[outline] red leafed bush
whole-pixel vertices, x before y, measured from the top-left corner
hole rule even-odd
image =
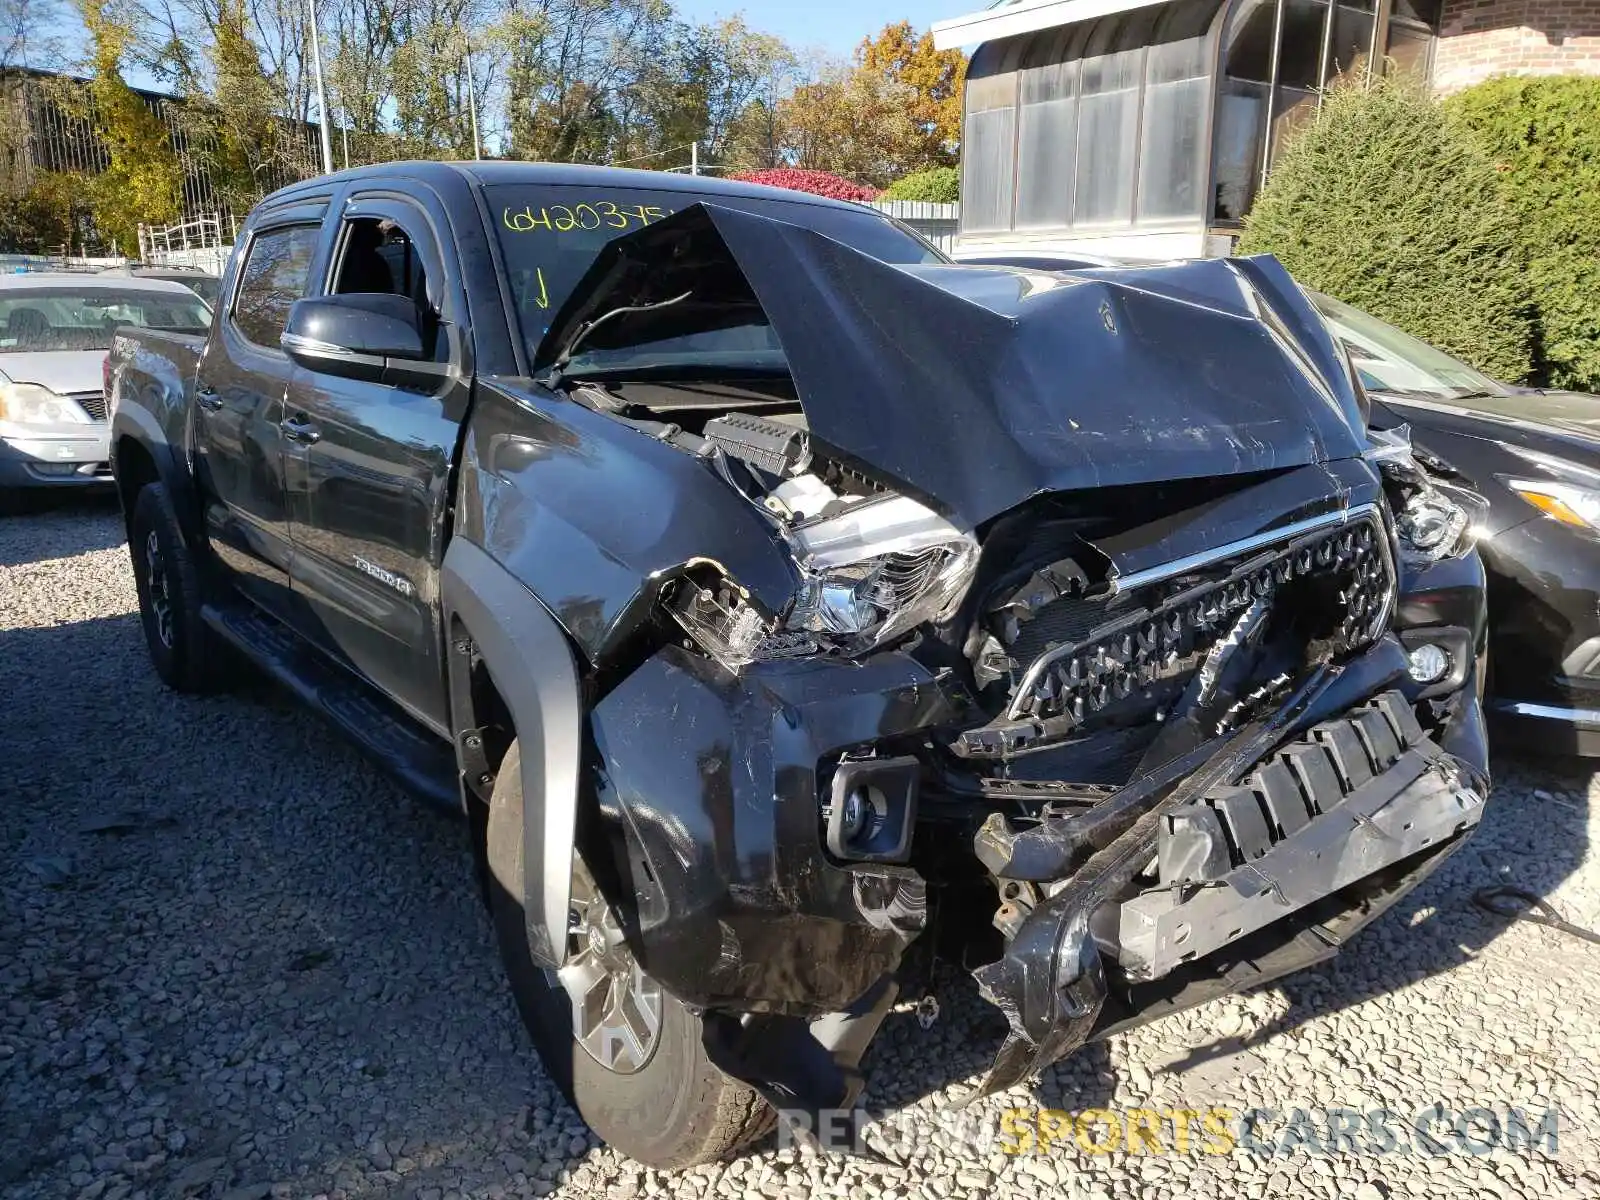
[[[878,190],[826,172],[794,168],[775,168],[742,173],[732,177],[736,180],[800,191],[840,200],[863,201],[875,199],[878,194]]]

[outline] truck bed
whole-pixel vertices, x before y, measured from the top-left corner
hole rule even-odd
[[[207,341],[203,335],[125,326],[118,328],[108,353],[106,373],[108,402],[113,392],[113,380],[119,385],[115,390],[119,406],[136,406],[145,410],[160,426],[168,444],[175,447],[187,445],[188,411],[191,402],[197,366]]]

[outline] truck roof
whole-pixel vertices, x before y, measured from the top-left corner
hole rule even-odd
[[[861,205],[793,190],[707,176],[593,165],[502,160],[445,162],[412,160],[357,167],[293,184],[266,198],[277,201],[303,191],[325,189],[330,183],[402,177],[425,183],[464,179],[471,184],[533,184],[635,188],[691,193],[704,196],[755,197],[820,206],[858,210]]]

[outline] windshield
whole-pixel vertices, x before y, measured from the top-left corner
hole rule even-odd
[[[531,359],[565,299],[606,242],[660,220],[701,200],[801,225],[888,263],[905,264],[943,261],[937,251],[904,228],[871,209],[854,210],[796,201],[663,190],[547,185],[501,184],[485,187],[509,275],[521,329]],[[758,312],[714,330],[615,350],[579,350],[567,365],[567,374],[639,369],[685,364],[757,371],[784,370],[784,360],[774,334]]]
[[[197,295],[162,290],[64,286],[57,288],[19,288],[0,291],[0,353],[109,350],[114,329],[122,324],[191,333],[206,333],[211,313]]]
[[[1440,350],[1360,310],[1320,293],[1309,293],[1334,335],[1346,345],[1366,390],[1447,399],[1510,394],[1508,388]]]

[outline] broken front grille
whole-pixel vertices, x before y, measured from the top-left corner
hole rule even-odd
[[[1001,608],[974,667],[981,681],[1009,684],[1003,713],[987,725],[961,733],[953,748],[966,757],[1006,757],[1100,727],[1159,721],[1196,672],[1226,652],[1229,641],[1263,619],[1337,655],[1366,647],[1383,633],[1394,601],[1395,578],[1386,535],[1375,507],[1308,521],[1122,579],[1114,591],[1090,595],[1083,574],[1067,563],[1037,572],[1031,584],[1057,588],[1056,598],[1029,605],[1020,617],[1015,606]]]

